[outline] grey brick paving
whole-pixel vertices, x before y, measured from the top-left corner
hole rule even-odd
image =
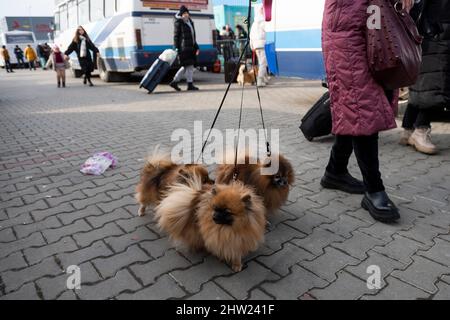
[[[429,157],[397,145],[400,129],[380,134],[380,164],[387,189],[401,210],[402,218],[397,224],[387,225],[375,222],[360,206],[361,197],[322,189],[319,183],[328,159],[332,139],[327,138],[315,143],[308,143],[298,130],[299,119],[323,92],[318,82],[278,78],[273,85],[261,90],[268,128],[280,128],[281,149],[293,162],[297,180],[286,204],[279,213],[270,217],[271,224],[262,247],[244,259],[244,271],[235,275],[229,267],[203,252],[191,252],[170,242],[154,223],[152,210],[143,218],[136,217],[137,207],[133,195],[143,160],[156,145],[171,146],[170,136],[174,129],[185,128],[192,131],[194,120],[204,120],[204,127],[209,126],[225,86],[221,77],[204,73],[198,75],[201,91],[190,95],[173,93],[165,84],[157,88],[158,94],[149,96],[138,90],[136,83],[107,85],[101,84],[89,91],[71,78],[65,91],[55,89],[53,73],[20,71],[0,78],[0,299],[213,299],[446,299],[450,299],[450,195],[450,124],[440,123],[433,124],[433,138],[442,150],[439,155]],[[81,164],[96,151],[110,151],[119,158],[119,166],[99,177],[84,176],[78,171]],[[240,89],[233,86],[217,128],[234,128]],[[82,290],[67,291],[65,269],[72,265],[81,266]],[[377,265],[381,268],[382,286],[381,290],[369,290],[366,285],[368,266]],[[245,127],[259,125],[257,105],[255,99],[246,99]],[[352,156],[349,170],[360,178],[356,162]],[[38,82],[40,90],[33,90]]]

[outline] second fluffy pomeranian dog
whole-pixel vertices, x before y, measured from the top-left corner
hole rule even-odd
[[[281,155],[272,155],[272,159],[278,156],[279,162],[279,168],[278,172],[272,175],[263,175],[261,169],[266,167],[270,167],[271,163],[263,164],[259,159],[251,161],[249,154],[239,155],[239,161],[237,166],[226,164],[218,166],[216,173],[216,183],[223,184],[228,184],[232,182],[236,172],[237,179],[245,184],[254,188],[257,194],[264,199],[264,204],[268,212],[272,213],[279,209],[288,199],[290,188],[293,184],[295,179],[295,174],[292,165],[286,158]],[[229,153],[227,159],[230,159]],[[226,163],[231,163],[227,161]]]
[[[228,185],[219,185],[213,186],[203,184],[197,176],[186,180],[186,184],[177,184],[171,187],[166,197],[156,209],[156,218],[161,229],[167,232],[172,240],[183,243],[193,250],[205,250],[230,264],[233,271],[238,272],[242,270],[242,257],[257,249],[263,241],[266,223],[266,213],[262,199],[254,193],[252,189],[245,186],[240,182],[234,182]]]
[[[144,216],[147,207],[158,205],[170,187],[175,184],[185,182],[186,178],[197,177],[204,184],[212,184],[214,183],[209,177],[207,168],[201,165],[191,164],[193,165],[182,165],[174,163],[171,159],[169,153],[160,152],[158,148],[156,148],[152,156],[149,157],[142,170],[141,173],[140,181],[136,188],[136,193],[135,197],[140,205],[138,213],[139,216]]]

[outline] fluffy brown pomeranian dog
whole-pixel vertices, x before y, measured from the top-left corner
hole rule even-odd
[[[254,84],[256,80],[255,73],[257,74],[258,72],[258,67],[255,67],[249,70],[247,68],[245,64],[241,64],[241,65],[239,69],[239,73],[237,79],[238,84],[242,86],[246,84]]]
[[[255,194],[253,190],[245,186],[240,182],[234,182],[228,185],[220,185],[212,186],[203,184],[197,176],[187,180],[187,184],[177,184],[170,188],[166,197],[156,209],[156,219],[160,228],[166,232],[173,241],[182,243],[192,250],[205,250],[231,265],[233,271],[238,272],[242,270],[242,257],[257,249],[263,241],[266,223],[266,212],[261,198]]]
[[[217,167],[216,174],[216,183],[221,184],[228,184],[232,182],[235,172],[238,180],[249,186],[253,187],[258,195],[264,199],[264,204],[268,212],[272,213],[279,209],[288,199],[290,188],[293,184],[295,179],[295,174],[292,165],[286,158],[281,155],[272,155],[272,157],[279,157],[279,169],[277,173],[272,175],[261,175],[261,169],[270,167],[270,161],[266,164],[261,163],[261,161],[249,158],[249,155],[241,155],[236,169],[234,165],[225,164]],[[228,161],[225,163],[233,163]],[[228,160],[231,158],[228,155]]]
[[[138,213],[139,216],[144,216],[147,206],[157,206],[163,198],[169,188],[176,183],[182,183],[186,181],[186,178],[198,177],[201,182],[205,184],[212,184],[214,183],[209,177],[207,168],[203,166],[194,164],[190,165],[182,165],[174,163],[171,159],[169,154],[160,152],[156,149],[152,156],[149,157],[141,172],[140,181],[136,188],[136,193],[135,197],[140,205]]]

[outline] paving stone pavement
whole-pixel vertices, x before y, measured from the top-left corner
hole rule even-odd
[[[434,124],[434,141],[443,149],[438,156],[429,157],[397,144],[399,129],[380,134],[381,169],[388,191],[401,210],[402,218],[397,224],[387,225],[375,222],[360,206],[361,197],[321,189],[319,182],[327,161],[332,140],[327,138],[311,143],[306,141],[298,130],[300,117],[323,92],[319,82],[277,78],[273,85],[261,90],[268,128],[280,129],[281,150],[293,163],[297,179],[288,202],[279,213],[271,218],[272,225],[262,248],[245,259],[245,269],[235,275],[228,266],[205,254],[192,253],[181,247],[174,247],[155,225],[151,213],[142,218],[136,216],[138,207],[132,196],[144,158],[158,143],[167,148],[172,145],[171,134],[177,127],[193,131],[193,122],[202,119],[204,130],[210,125],[225,86],[218,75],[198,73],[200,93],[175,93],[163,84],[153,96],[138,90],[136,83],[102,84],[98,79],[94,88],[84,87],[78,80],[70,78],[67,89],[56,89],[53,72],[19,71],[12,75],[0,75],[0,299],[331,299],[450,299],[450,124]],[[83,176],[79,171],[80,165],[96,151],[110,151],[119,158],[119,166],[99,177]],[[236,128],[240,94],[239,87],[233,86],[217,126],[223,128]],[[261,127],[254,92],[247,86],[244,116],[245,127]],[[81,290],[67,290],[67,267],[78,265],[81,271]],[[373,290],[367,288],[367,267],[379,265],[381,273],[381,288]],[[360,176],[353,157],[350,171]]]

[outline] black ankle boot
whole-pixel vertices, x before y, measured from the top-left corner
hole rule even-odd
[[[364,194],[366,190],[363,182],[358,180],[352,176],[348,173],[336,175],[329,172],[325,172],[325,174],[321,181],[322,187],[329,189],[333,189],[342,191],[347,193],[354,194]]]
[[[194,83],[189,82],[191,83],[188,83],[188,87],[187,90],[190,91],[197,91],[200,89],[196,87],[192,84]]]
[[[84,78],[83,83],[85,86],[87,83],[87,78]]]
[[[92,87],[94,86],[91,80],[92,79],[88,79],[89,86]]]
[[[172,81],[169,85],[174,89],[179,92],[180,90],[181,92],[181,90],[178,85],[179,82],[175,81]]]
[[[395,205],[389,198],[385,191],[373,193],[366,193],[363,199],[361,204],[363,208],[369,212],[369,213],[375,220],[386,223],[393,222],[399,219],[400,217],[398,209]]]
[[[58,80],[57,85],[57,87],[60,88],[61,86],[61,84]]]
[[[64,82],[62,82],[62,87],[65,88],[66,88],[66,83]]]

